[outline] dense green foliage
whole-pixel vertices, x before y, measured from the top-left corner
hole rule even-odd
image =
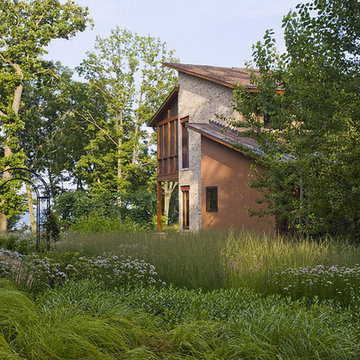
[[[68,39],[84,29],[89,22],[88,11],[70,1],[62,3],[57,0],[25,1],[3,1],[0,6],[1,33],[0,52],[0,120],[1,130],[0,171],[9,166],[25,166],[43,175],[50,184],[51,195],[55,197],[66,192],[68,185],[78,190],[89,191],[87,198],[97,197],[97,209],[89,214],[86,209],[76,220],[77,231],[101,231],[149,228],[153,225],[155,181],[156,163],[151,145],[155,142],[144,126],[176,84],[174,71],[161,66],[162,62],[176,62],[173,49],[169,51],[160,39],[117,28],[113,30],[108,39],[97,37],[94,48],[76,70],[82,81],[73,80],[73,70],[64,67],[59,63],[42,60],[51,39]],[[0,208],[6,216],[15,219],[26,210],[24,199],[18,193],[22,182],[12,182],[13,190],[8,185],[1,194]],[[106,202],[111,196],[111,206],[115,195],[118,209],[114,205],[111,218],[106,220],[102,207],[109,208]],[[6,230],[8,219],[0,214],[0,229]],[[29,208],[33,206],[31,196],[27,194]],[[5,173],[4,181],[11,176]],[[62,218],[64,223],[70,219]]]
[[[112,292],[102,290],[95,281],[69,282],[62,287],[49,291],[34,301],[5,282],[1,282],[0,309],[0,324],[2,331],[1,351],[4,357],[17,359],[22,357],[37,359],[77,359],[81,358],[112,359],[269,359],[277,358],[290,359],[356,359],[359,355],[359,335],[355,313],[340,311],[330,305],[317,304],[307,308],[300,302],[293,303],[275,296],[264,299],[247,290],[229,291],[220,291],[204,294],[199,291],[178,290],[173,288],[159,290],[155,288],[127,290]]]
[[[46,47],[52,39],[68,39],[72,37],[78,32],[84,30],[89,20],[87,10],[70,1],[62,4],[59,0],[25,1],[18,1],[10,0],[0,2],[0,31],[1,37],[0,50],[0,124],[2,129],[1,138],[1,146],[0,169],[3,170],[7,167],[24,165],[25,156],[24,150],[19,143],[19,133],[25,126],[25,119],[18,115],[22,105],[22,96],[26,82],[36,79],[41,74],[49,71],[48,65],[41,60],[41,56],[46,53]],[[1,225],[2,230],[6,230],[7,225],[5,215],[13,216],[22,210],[19,204],[19,198],[15,194],[20,184],[16,184],[15,189],[7,188],[2,197],[0,208],[2,212]],[[3,178],[8,179],[8,173]]]
[[[299,6],[283,18],[286,48],[285,54],[278,54],[272,31],[267,31],[263,42],[254,46],[252,66],[258,68],[260,72],[253,72],[253,83],[259,90],[253,93],[241,88],[235,92],[235,108],[244,114],[244,121],[241,125],[250,129],[249,134],[256,138],[265,154],[261,160],[268,170],[264,175],[255,177],[254,186],[263,191],[262,202],[268,203],[265,212],[278,216],[280,230],[309,234],[313,236],[328,234],[359,239],[360,230],[360,171],[358,158],[360,153],[359,112],[360,77],[359,47],[360,31],[359,4],[358,0],[314,0]],[[254,115],[254,110],[265,115],[266,123]]]
[[[82,190],[76,191],[68,191],[58,196],[55,200],[55,209],[61,220],[63,229],[66,230],[85,232],[102,232],[121,231],[123,232],[150,229],[154,226],[154,218],[156,210],[156,199],[154,194],[146,192],[140,191],[132,193],[113,193],[106,191],[93,192],[91,195]],[[119,205],[117,200],[121,196],[121,204]]]

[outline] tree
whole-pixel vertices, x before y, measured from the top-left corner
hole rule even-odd
[[[169,220],[170,204],[172,195],[175,189],[177,189],[178,183],[179,182],[169,181],[165,181],[164,183],[163,181],[164,201],[164,211],[165,225],[167,225],[169,224]]]
[[[49,72],[41,74],[34,79],[29,81],[25,84],[22,98],[25,105],[21,108],[19,115],[24,121],[24,128],[19,131],[19,143],[26,156],[25,166],[39,173],[45,174],[49,183],[52,198],[64,188],[63,183],[72,181],[78,188],[82,187],[82,180],[75,172],[76,163],[84,153],[84,147],[87,140],[82,122],[71,109],[75,107],[79,110],[88,106],[88,84],[72,80],[73,72],[59,63],[54,64],[50,61],[47,65]],[[26,188],[31,228],[36,233],[36,226],[30,185],[26,183]]]
[[[88,140],[86,136],[84,124],[81,117],[77,116],[73,109],[84,111],[89,107],[89,89],[88,84],[72,80],[73,71],[63,66],[59,63],[54,64],[49,63],[48,67],[53,69],[52,73],[43,74],[33,81],[29,81],[25,86],[23,95],[24,105],[19,115],[26,120],[24,128],[20,133],[19,138],[21,147],[23,148],[27,158],[26,165],[41,173],[45,174],[48,179],[52,196],[57,195],[63,187],[63,183],[72,181],[77,188],[82,188],[82,180],[75,171],[77,162],[85,152],[84,148]]]
[[[262,176],[257,176],[252,184],[263,192],[262,202],[268,203],[267,212],[277,216],[284,229],[316,236],[326,234],[359,237],[360,233],[360,138],[360,6],[357,0],[314,0],[305,4],[300,4],[283,19],[286,48],[286,53],[280,55],[276,49],[272,31],[267,31],[263,43],[258,43],[253,49],[254,64],[260,72],[252,71],[252,80],[259,90],[251,93],[243,88],[237,89],[235,93],[236,109],[244,114],[245,122],[240,126],[251,127],[249,134],[257,139],[265,155],[261,160],[269,170]],[[254,111],[266,114],[267,124],[254,115]]]
[[[81,114],[84,120],[88,123],[87,132],[92,134],[92,139],[86,147],[87,155],[83,156],[78,164],[78,170],[86,176],[91,187],[97,189],[121,192],[128,189],[131,185],[133,178],[141,169],[142,163],[147,162],[149,141],[147,133],[143,126],[175,85],[176,79],[172,70],[161,67],[161,63],[168,61],[174,62],[173,51],[167,51],[165,44],[158,39],[149,36],[145,37],[129,31],[115,28],[108,39],[97,37],[94,51],[90,52],[79,68],[79,73],[88,80],[93,94],[93,103],[100,104],[91,110]]]
[[[10,167],[22,165],[25,158],[23,150],[20,148],[17,136],[19,131],[24,128],[24,122],[19,116],[19,111],[21,107],[24,85],[28,81],[47,71],[46,63],[41,60],[41,56],[46,53],[46,48],[52,39],[62,38],[67,39],[74,36],[78,31],[83,31],[89,21],[87,11],[70,0],[63,4],[58,0],[31,0],[25,1],[8,0],[0,2],[0,122],[2,129],[2,141],[3,155],[0,161],[0,169],[5,170]],[[14,192],[7,191],[0,205],[0,210],[3,212],[0,217],[0,230],[4,231],[7,227],[6,214],[10,214],[16,200]],[[9,179],[10,174],[5,172],[3,178],[5,180]]]

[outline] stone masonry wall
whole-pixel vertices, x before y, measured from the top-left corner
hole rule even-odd
[[[231,106],[233,97],[232,89],[200,78],[179,72],[179,86],[178,105],[179,119],[189,116],[189,123],[209,123],[210,120],[214,121],[221,122],[215,115],[238,118],[238,114],[233,111]],[[190,224],[189,231],[199,231],[202,227],[201,200],[201,135],[193,131],[189,130],[189,169],[182,169],[182,156],[181,126],[180,121],[178,130],[179,138],[179,215],[180,230],[182,229],[183,219],[182,199],[181,186],[190,185],[190,200],[189,209]]]

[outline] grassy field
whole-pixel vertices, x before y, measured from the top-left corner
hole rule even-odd
[[[357,264],[360,264],[360,247],[331,239],[325,239],[317,242],[306,239],[285,239],[279,236],[270,237],[243,232],[239,233],[231,232],[224,233],[206,232],[195,234],[174,232],[166,234],[84,234],[78,235],[70,234],[56,246],[56,252],[78,251],[86,255],[96,256],[105,253],[130,256],[142,259],[154,265],[161,279],[176,286],[194,289],[212,290],[223,288],[237,288],[246,287],[265,294],[278,293],[299,298],[305,295],[310,298],[317,296],[331,299],[335,298],[348,303],[354,295],[358,293],[360,282],[360,272]]]
[[[81,234],[69,233],[55,245],[51,253],[33,254],[33,243],[28,243],[26,238],[0,238],[0,245],[11,250],[0,249],[0,305],[0,359],[153,359],[225,359],[284,359],[360,359],[359,295],[360,291],[360,250],[358,246],[329,239],[316,242],[305,239],[288,239],[235,232],[186,234],[174,233],[165,234],[143,233]]]

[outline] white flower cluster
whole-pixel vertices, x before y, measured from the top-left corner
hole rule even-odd
[[[305,296],[321,296],[327,298],[332,298],[353,299],[358,296],[360,288],[360,265],[356,264],[353,268],[335,265],[331,266],[317,265],[314,267],[310,267],[288,268],[280,272],[274,274],[275,285],[280,291],[290,295],[302,293]]]
[[[46,257],[34,254],[24,257],[19,253],[6,250],[0,248],[0,277],[7,277],[28,288],[41,288],[54,285],[56,283],[62,283],[67,279],[84,279],[93,278],[103,282],[105,286],[111,287],[128,286],[132,286],[136,284],[151,285],[159,285],[164,286],[166,284],[160,280],[154,266],[147,263],[143,260],[134,259],[120,255],[105,254],[104,256],[90,257],[80,256],[75,253],[66,256],[60,260],[56,261],[50,257]]]

